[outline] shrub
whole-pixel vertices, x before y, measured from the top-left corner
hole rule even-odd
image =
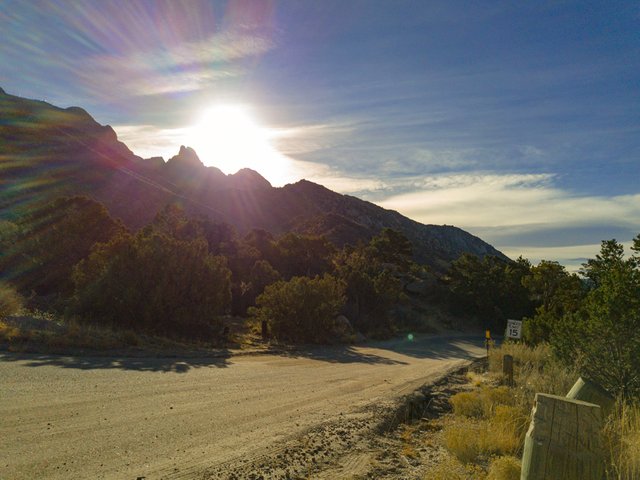
[[[521,472],[521,466],[520,462],[517,458],[510,456],[502,456],[494,459],[491,463],[488,474],[487,480],[520,480]]]
[[[22,306],[22,300],[15,288],[8,284],[4,283],[0,283],[0,319],[18,312]]]
[[[76,291],[70,312],[87,321],[110,324],[124,329],[143,330],[163,335],[210,340],[222,326],[217,316],[225,312],[230,302],[230,273],[223,258],[211,256],[203,240],[180,240],[156,233],[149,234],[144,231],[133,237],[127,235],[119,237],[107,244],[98,245],[87,260],[80,263],[73,272]]]
[[[257,307],[250,309],[250,313],[260,321],[267,321],[273,334],[278,338],[298,342],[325,342],[330,340],[334,330],[334,319],[344,305],[345,301],[345,287],[343,283],[329,274],[322,277],[309,278],[305,277],[294,277],[289,282],[279,281],[266,287],[265,291],[256,300]]]
[[[478,421],[467,419],[459,419],[454,423],[446,427],[443,433],[444,435],[445,445],[449,451],[455,455],[457,459],[466,464],[473,462],[477,459],[481,452],[481,436],[483,433],[483,425]]]
[[[429,469],[425,480],[481,480],[485,478],[485,474],[481,467],[474,465],[464,465],[462,464],[454,458],[449,457],[444,461]]]
[[[473,392],[461,392],[456,394],[450,398],[450,402],[453,408],[453,411],[456,416],[460,416],[480,418],[483,414],[483,403],[478,390]]]
[[[120,222],[110,217],[106,208],[95,200],[82,196],[58,198],[50,202],[46,202],[34,209],[20,221],[12,244],[5,253],[6,257],[5,273],[21,291],[34,291],[40,295],[62,295],[65,299],[73,293],[72,270],[77,263],[88,256],[94,244],[98,242],[106,242],[127,230]]]
[[[480,420],[464,418],[459,419],[444,429],[445,446],[463,463],[476,462],[479,456],[500,455],[515,455],[522,449],[526,424],[522,420],[523,416],[519,413],[515,407],[498,406],[496,415],[489,419]]]
[[[345,251],[336,261],[336,276],[344,282],[346,286],[345,292],[347,297],[346,314],[352,322],[353,326],[359,331],[373,336],[386,337],[393,329],[390,312],[393,306],[397,306],[402,298],[402,286],[398,279],[366,248],[362,248],[349,252]]]
[[[500,406],[510,406],[515,404],[515,396],[513,390],[512,390],[505,386],[501,386],[493,388],[486,388],[481,390],[481,394],[484,418],[488,418],[497,411]]]
[[[515,397],[513,393],[509,388],[503,386],[495,388],[484,388],[470,392],[461,392],[451,397],[450,401],[455,415],[460,416],[479,418],[490,418],[498,405],[513,405],[515,402]]]
[[[577,314],[565,316],[552,333],[551,342],[557,355],[567,364],[577,364],[582,375],[605,389],[615,396],[620,395],[629,398],[640,396],[640,323],[640,235],[635,238],[632,248],[635,254],[625,260],[623,246],[614,240],[603,242],[600,255],[584,264],[583,274],[591,280],[594,287],[589,293],[581,309]]]

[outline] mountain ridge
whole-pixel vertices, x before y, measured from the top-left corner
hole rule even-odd
[[[181,146],[178,153],[165,162],[161,157],[144,159],[134,154],[117,136],[112,127],[100,125],[81,107],[60,108],[43,101],[26,99],[8,94],[0,87],[0,171],[3,177],[4,193],[0,194],[0,215],[6,216],[35,200],[62,195],[85,194],[103,203],[112,214],[134,230],[146,225],[166,204],[179,203],[192,215],[204,215],[215,221],[232,224],[242,234],[254,228],[264,229],[276,235],[292,231],[303,234],[325,235],[338,246],[367,241],[386,227],[401,231],[413,242],[416,261],[442,269],[464,252],[508,258],[486,242],[457,227],[442,225],[424,225],[393,211],[355,197],[338,193],[305,179],[280,187],[274,187],[257,172],[246,168],[228,176],[218,168],[205,166],[191,147]]]

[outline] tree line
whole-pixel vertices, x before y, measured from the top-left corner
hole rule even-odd
[[[530,344],[549,342],[560,359],[579,365],[584,374],[611,391],[627,395],[640,391],[640,235],[634,239],[630,257],[625,257],[623,246],[614,240],[603,241],[600,254],[585,263],[578,276],[556,262],[544,261],[535,266],[522,257],[512,261],[494,256],[478,257],[465,253],[442,275],[412,261],[412,245],[402,233],[386,228],[368,242],[339,249],[325,238],[288,232],[278,237],[257,228],[240,237],[232,226],[186,215],[178,206],[167,206],[145,227],[134,233],[109,215],[105,207],[90,198],[77,196],[60,198],[40,206],[24,217],[0,221],[0,280],[14,288],[36,308],[53,311],[83,321],[182,338],[211,339],[220,335],[223,315],[250,316],[266,322],[277,339],[295,342],[335,342],[338,314],[348,317],[352,329],[368,336],[386,337],[401,328],[401,307],[409,304],[404,286],[426,275],[432,279],[420,299],[473,325],[503,332],[508,318],[524,319],[524,341]]]
[[[556,356],[565,363],[577,366],[582,375],[598,384],[611,393],[628,398],[640,396],[640,234],[633,239],[629,257],[625,255],[624,246],[615,240],[602,241],[600,253],[583,264],[579,274],[569,272],[557,262],[543,260],[536,267],[523,258],[506,264],[495,257],[476,258],[467,254],[455,261],[445,279],[452,308],[462,315],[475,312],[485,318],[484,325],[503,331],[506,318],[523,319],[523,341],[531,345],[547,342],[551,345]]]
[[[391,329],[387,314],[400,295],[400,282],[388,271],[408,268],[412,254],[410,242],[397,232],[386,230],[368,244],[338,249],[325,238],[289,232],[277,238],[267,231],[255,229],[240,237],[232,226],[187,216],[179,206],[168,206],[148,225],[136,232],[131,232],[119,221],[112,218],[104,206],[88,197],[77,196],[61,198],[40,206],[24,217],[0,222],[0,264],[1,280],[14,286],[34,307],[54,311],[79,320],[171,336],[208,339],[217,336],[221,329],[221,316],[225,314],[244,316],[249,312],[258,318],[266,318],[267,312],[272,329],[281,339],[292,341],[330,341],[332,319],[339,313],[346,313],[357,328],[365,334],[384,334]],[[274,310],[273,299],[287,297],[289,311]]]

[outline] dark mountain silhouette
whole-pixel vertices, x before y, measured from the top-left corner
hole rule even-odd
[[[177,154],[166,162],[159,157],[144,160],[119,141],[112,127],[99,124],[82,108],[58,108],[43,101],[31,100],[7,94],[0,88],[0,219],[22,214],[35,203],[63,195],[86,194],[103,203],[113,215],[120,218],[133,230],[147,224],[166,204],[179,203],[191,214],[204,215],[215,221],[230,223],[242,234],[254,228],[264,229],[277,235],[289,231],[326,236],[339,246],[366,241],[387,226],[402,232],[414,243],[416,260],[441,269],[464,252],[480,255],[492,254],[507,258],[484,241],[456,227],[420,224],[397,213],[348,195],[341,195],[306,179],[277,189],[255,171],[244,169],[232,175],[226,175],[218,168],[204,166],[193,149],[183,146]]]

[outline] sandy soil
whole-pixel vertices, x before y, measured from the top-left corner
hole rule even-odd
[[[213,358],[119,358],[0,353],[0,479],[52,478],[183,479],[236,478],[351,478],[367,472],[377,454],[370,445],[379,429],[397,410],[398,399],[484,353],[481,339],[466,337],[426,337],[413,340],[396,340],[365,347],[320,348],[281,355],[250,355]]]

